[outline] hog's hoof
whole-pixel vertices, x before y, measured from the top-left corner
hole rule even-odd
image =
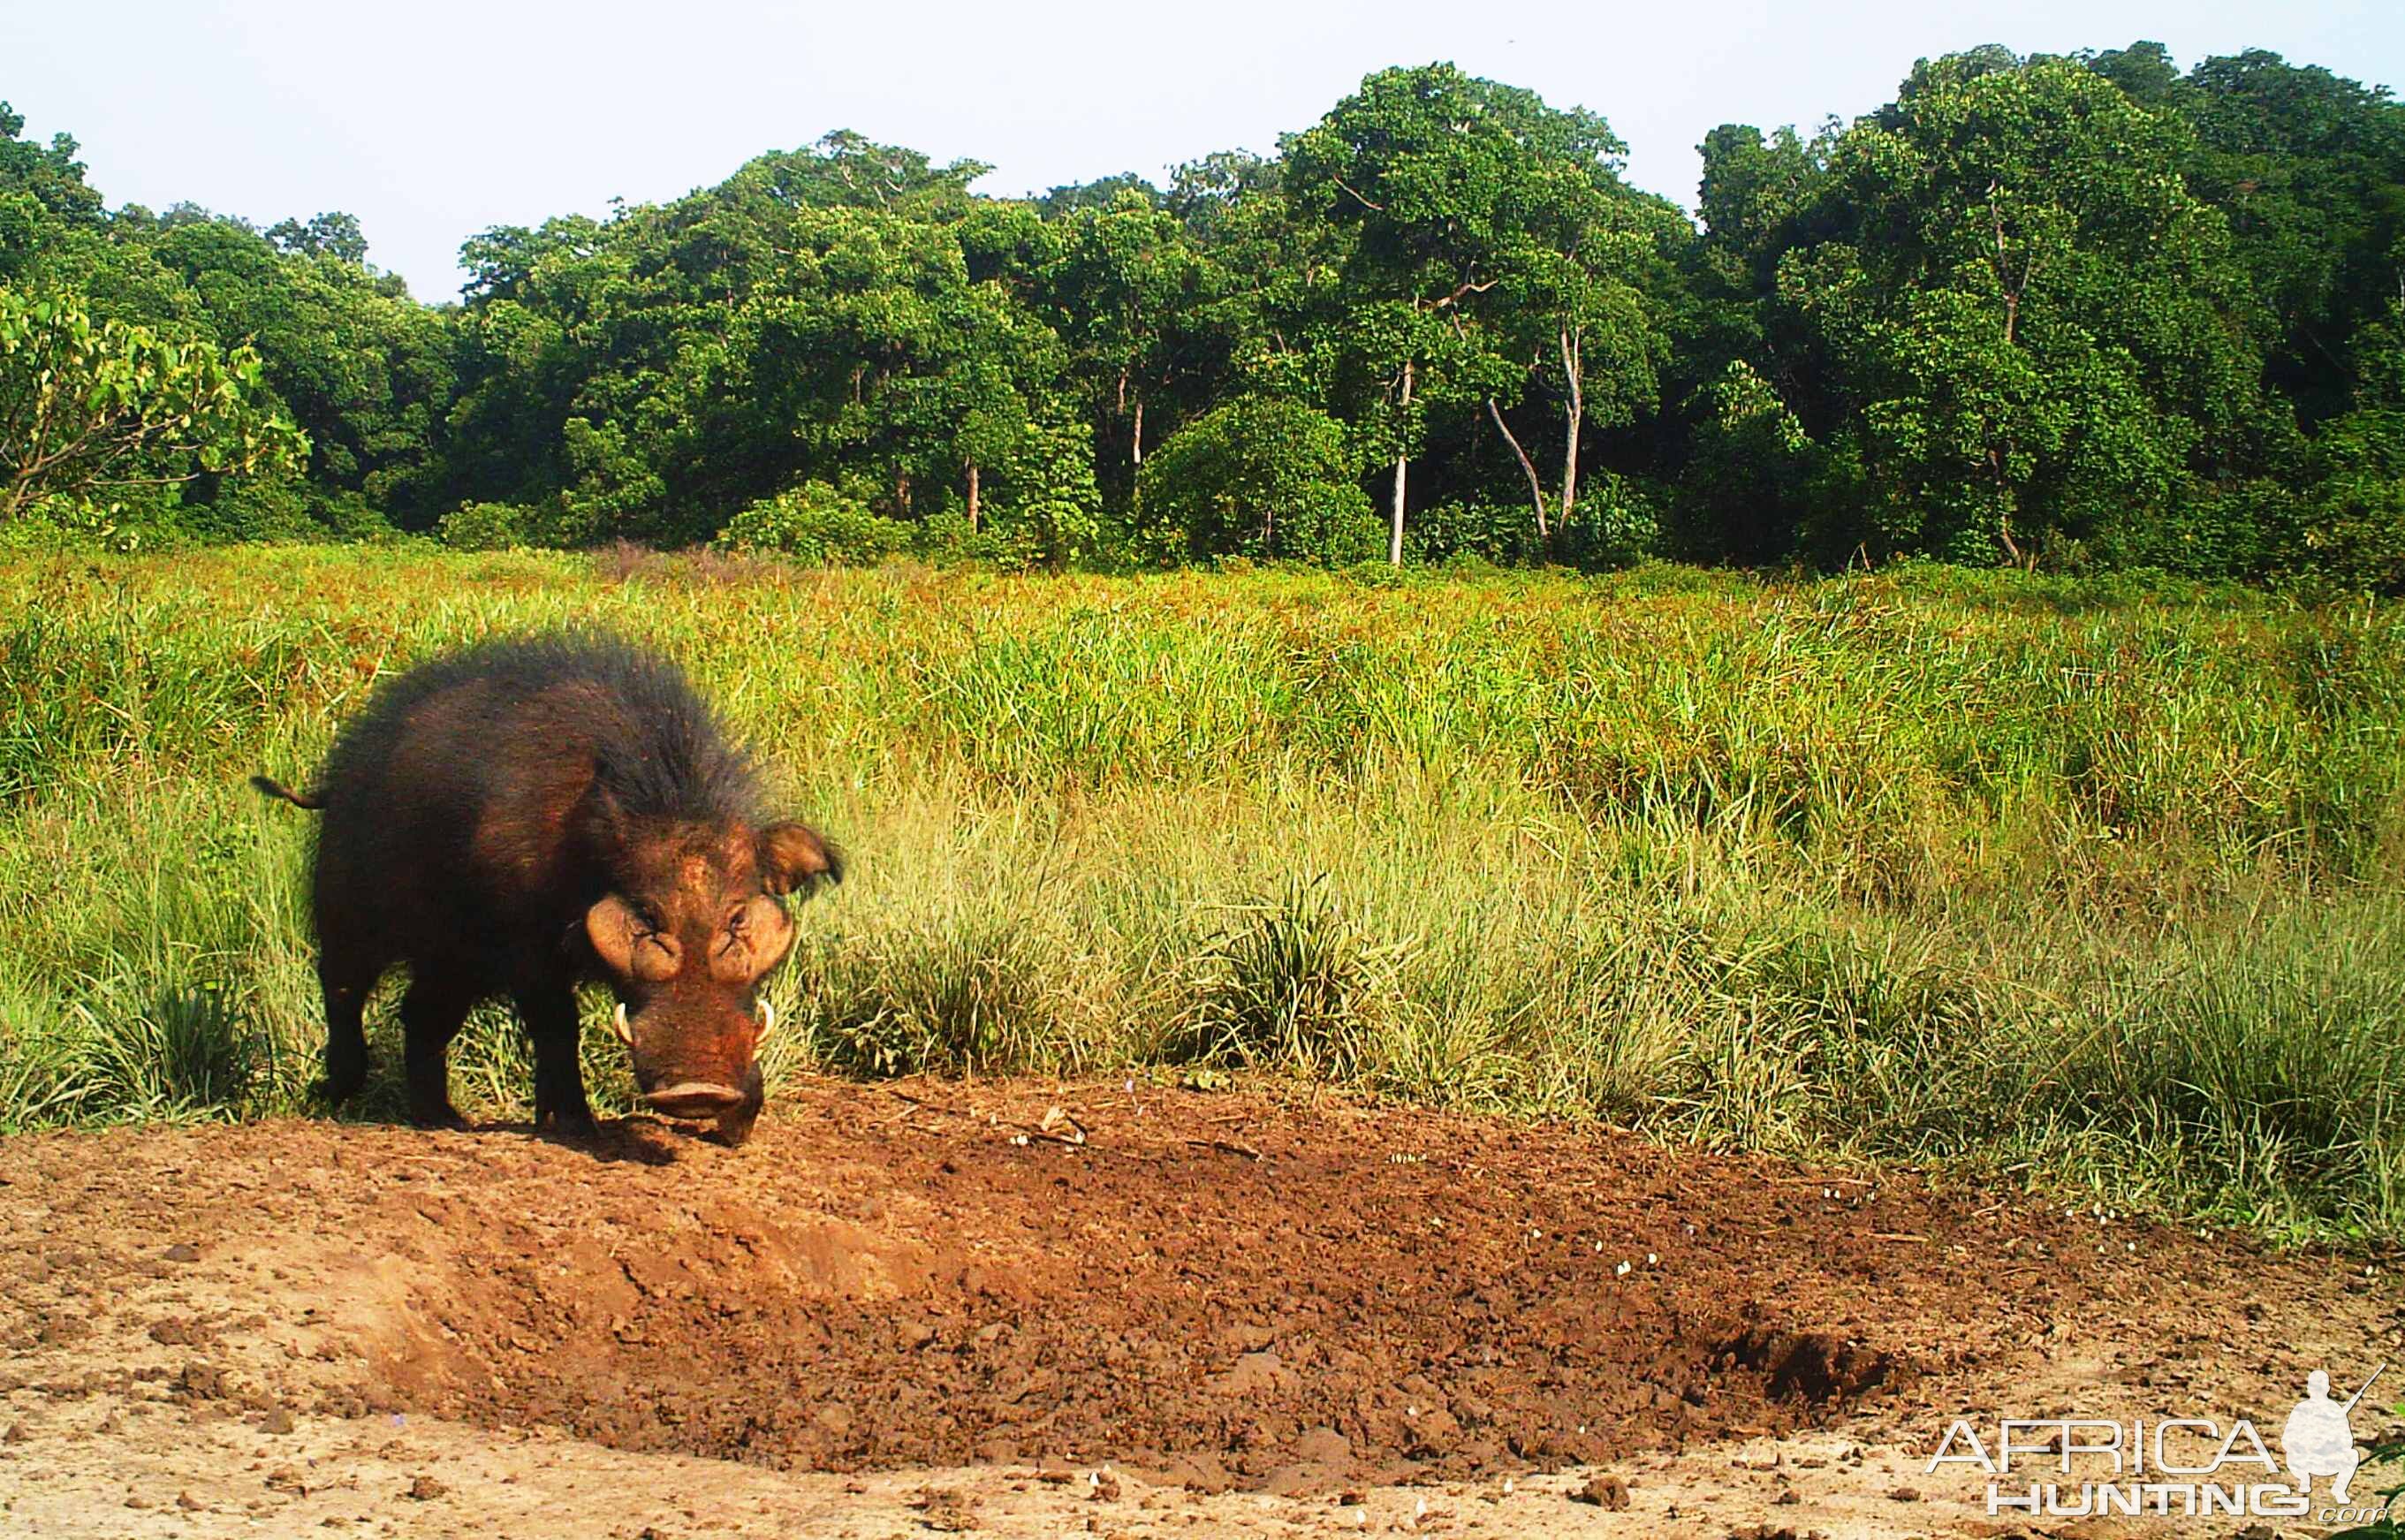
[[[591,1142],[600,1139],[600,1128],[589,1111],[573,1113],[556,1113],[544,1116],[538,1120],[538,1135],[570,1142]]]
[[[447,1101],[430,1106],[413,1106],[408,1120],[418,1128],[432,1130],[466,1131],[471,1127],[466,1119],[451,1105]]]

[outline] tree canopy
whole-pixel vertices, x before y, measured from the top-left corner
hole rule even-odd
[[[21,331],[35,313],[81,318],[77,369],[108,373],[110,469],[80,491],[13,497],[7,517],[67,504],[107,481],[120,518],[194,537],[350,537],[394,529],[480,542],[710,541],[803,552],[956,551],[1025,566],[1131,565],[1242,555],[1327,561],[1461,554],[1597,564],[1658,553],[1754,565],[1926,556],[1965,562],[2160,566],[2195,573],[2396,588],[2405,580],[2405,110],[2384,91],[2257,51],[2178,66],[2157,43],[2063,58],[1991,48],[1920,62],[1884,105],[1802,129],[1723,125],[1705,137],[1696,217],[1624,181],[1624,146],[1603,115],[1439,63],[1379,71],[1268,155],[1213,153],[1153,181],[1129,172],[1019,200],[975,192],[987,169],[840,132],[759,156],[682,199],[481,231],[462,245],[462,294],[429,306],[373,265],[368,231],[339,209],[256,224],[189,204],[109,206],[64,134],[36,145],[0,104],[0,296]],[[94,466],[93,451],[56,461],[11,418],[5,463]]]

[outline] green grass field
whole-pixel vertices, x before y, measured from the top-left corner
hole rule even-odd
[[[15,558],[0,581],[0,1128],[306,1111],[319,1029],[304,903],[308,818],[244,786],[254,768],[306,782],[332,730],[384,674],[488,633],[593,623],[651,641],[681,658],[854,861],[852,880],[809,907],[795,963],[779,976],[771,1071],[1094,1071],[1126,1065],[1289,1075],[1451,1106],[1615,1121],[1667,1140],[2000,1172],[2077,1200],[2245,1225],[2280,1238],[2405,1238],[2405,610],[2379,604],[2301,610],[2243,593],[1924,569],[1782,585],[1665,567],[1600,580],[1486,574],[1379,583],[1283,571],[1061,580],[916,570],[823,572],[708,561],[292,549],[129,559]],[[513,1027],[488,1010],[455,1054],[455,1085],[470,1115],[522,1115],[530,1081]],[[588,1039],[598,1103],[623,1107],[626,1081],[595,998]],[[396,1111],[397,1028],[380,1012],[370,1116]]]

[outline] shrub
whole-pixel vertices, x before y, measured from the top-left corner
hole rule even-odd
[[[2083,549],[2092,563],[2072,562],[2057,545],[2046,548],[2045,564],[2052,570],[2074,570],[2089,565],[2122,569],[2148,567],[2196,578],[2264,577],[2276,564],[2278,550],[2299,545],[2307,502],[2293,489],[2271,480],[2255,479],[2222,486],[2198,481],[2184,487],[2157,519],[2129,521],[2102,530]]]
[[[1690,458],[1673,502],[1667,553],[1694,560],[1728,559],[1745,565],[1774,564],[1793,553],[1796,532],[1809,518],[1816,447],[1770,384],[1742,360],[1730,362],[1721,376],[1697,392],[1695,405],[1701,409]]]
[[[1006,547],[1024,551],[1031,559],[1013,564],[1027,567],[1038,561],[1057,570],[1093,555],[1102,535],[1102,498],[1094,475],[1091,432],[1082,426],[1036,422],[1024,427],[1005,464],[992,525]]]
[[[223,479],[207,500],[190,500],[168,517],[174,525],[190,536],[206,540],[251,541],[321,538],[324,532],[311,517],[311,489],[296,475]]]
[[[779,553],[813,565],[874,566],[910,544],[909,525],[874,513],[866,505],[823,481],[810,481],[771,497],[755,501],[736,514],[712,541],[716,549],[748,554]]]
[[[1195,558],[1237,554],[1266,558],[1286,557],[1336,566],[1377,555],[1379,533],[1371,505],[1358,483],[1342,424],[1305,405],[1277,399],[1249,397],[1215,409],[1174,435],[1145,465],[1138,477],[1138,501],[1145,526],[1158,543]]]
[[[337,493],[318,500],[311,511],[317,534],[343,542],[360,541],[386,542],[401,537],[397,527],[358,493]]]
[[[2291,565],[2328,587],[2395,594],[2405,591],[2405,407],[2371,407],[2349,413],[2326,426],[2310,456],[2316,482],[2303,497],[2306,510],[2301,536],[2287,547]]]
[[[983,528],[972,528],[963,509],[956,504],[922,517],[908,525],[908,549],[913,555],[935,564],[946,567],[975,564],[1004,567],[1025,567],[1031,553],[1006,540],[988,524]]]
[[[1516,564],[1542,560],[1547,553],[1537,538],[1533,508],[1526,503],[1448,502],[1418,511],[1407,525],[1407,543],[1420,560],[1434,563],[1475,557],[1498,564]]]
[[[537,518],[533,511],[518,505],[494,502],[465,502],[437,522],[436,536],[442,543],[454,549],[469,551],[498,551],[535,544],[532,531]]]
[[[1616,568],[1633,566],[1656,553],[1663,542],[1655,498],[1649,488],[1635,480],[1609,471],[1598,471],[1582,487],[1576,507],[1555,533],[1554,556],[1563,562],[1590,569]]]

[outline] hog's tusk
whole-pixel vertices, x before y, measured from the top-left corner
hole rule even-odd
[[[762,1019],[761,1036],[765,1036],[775,1029],[777,1015],[773,1002],[764,998],[760,1001]]]
[[[613,1027],[617,1036],[631,1048],[633,1037],[627,1015],[626,1008],[623,1001],[617,1004],[613,1015]]]

